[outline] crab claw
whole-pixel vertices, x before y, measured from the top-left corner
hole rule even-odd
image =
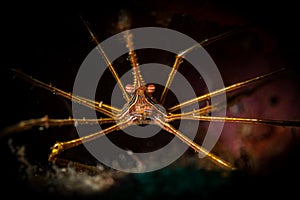
[[[59,154],[64,150],[63,145],[61,142],[56,142],[51,148],[51,154],[49,156],[48,160],[51,162],[55,162],[57,155]]]

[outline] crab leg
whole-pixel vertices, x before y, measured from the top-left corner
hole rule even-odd
[[[228,162],[215,155],[199,145],[191,140],[183,134],[168,123],[165,122],[158,118],[157,117],[154,121],[154,123],[155,123],[163,129],[176,136],[177,137],[182,141],[188,145],[197,152],[205,155],[212,161],[218,165],[224,168],[232,170],[235,170],[235,168]]]

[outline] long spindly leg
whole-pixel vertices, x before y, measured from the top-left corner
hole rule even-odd
[[[229,106],[234,105],[237,99],[245,95],[248,95],[252,93],[258,87],[262,85],[262,84],[258,85],[254,86],[256,87],[252,87],[247,90],[240,91],[232,95],[227,98],[227,102],[221,102],[215,103],[211,105],[209,104],[199,109],[195,109],[195,110],[189,112],[179,113],[169,113],[169,115],[165,116],[165,120],[168,122],[169,122],[183,118],[181,119],[184,119],[187,115],[187,117],[194,116],[205,116],[210,115],[210,113],[217,111],[219,111]]]
[[[183,51],[177,55],[176,54],[175,60],[173,64],[172,69],[168,76],[168,78],[163,91],[160,98],[160,103],[164,105],[165,99],[166,97],[170,86],[173,81],[173,80],[178,69],[180,64],[181,64],[185,54],[186,54],[196,48],[207,45],[211,43],[219,40],[229,36],[233,34],[235,32],[231,31],[230,32],[226,32],[210,38],[206,39],[195,45]]]
[[[223,122],[242,123],[257,124],[261,124],[278,126],[291,127],[300,127],[300,120],[280,120],[260,119],[250,118],[230,117],[208,116],[206,115],[211,112],[220,108],[222,108],[222,103],[217,104],[219,105],[208,105],[202,108],[188,112],[182,113],[178,113],[174,114],[170,113],[165,117],[165,121],[167,122],[171,122],[177,120],[189,120],[206,121]]]
[[[168,76],[167,82],[166,83],[164,87],[164,89],[161,95],[160,102],[162,104],[164,104],[167,93],[171,84],[178,69],[181,62],[182,62],[183,56],[178,55],[177,54],[171,71],[169,75]]]
[[[75,119],[71,118],[65,119],[50,119],[47,115],[41,118],[25,120],[13,125],[9,126],[4,129],[0,131],[0,137],[4,137],[13,133],[19,132],[31,129],[32,128],[38,126],[38,127],[47,128],[57,126],[73,125],[88,124],[98,124],[111,123],[115,123],[115,121],[113,118],[109,118],[89,119]]]
[[[183,134],[168,123],[161,120],[162,119],[157,118],[154,120],[154,124],[155,123],[163,129],[176,136],[177,137],[186,144],[188,145],[197,152],[205,155],[212,161],[219,166],[223,167],[223,168],[231,170],[233,170],[237,169],[228,162],[215,155],[199,145],[187,137]]]
[[[99,41],[98,40],[98,39],[91,29],[87,22],[81,18],[89,33],[92,39],[95,43],[97,45],[96,47],[104,59],[106,63],[107,64],[110,71],[117,82],[118,85],[122,92],[123,96],[127,103],[129,100],[129,98],[124,87],[124,85],[119,77],[119,76],[116,71],[108,57],[105,52],[101,46]]]
[[[214,91],[210,93],[205,94],[195,98],[176,105],[168,109],[168,112],[173,112],[183,107],[205,100],[207,100],[213,97],[221,94],[225,92],[230,92],[250,85],[258,81],[265,80],[276,74],[286,69],[282,68],[273,72],[265,74],[265,75],[258,76],[254,78],[246,80],[246,81],[236,83],[221,89]]]
[[[73,95],[69,91],[69,93],[59,89],[55,87],[50,84],[47,84],[43,82],[33,78],[30,76],[18,70],[12,69],[16,74],[18,76],[34,85],[52,92],[55,94],[71,100],[78,103],[95,110],[100,112],[101,113],[106,115],[109,117],[113,118],[114,116],[113,112],[120,112],[120,110],[119,109],[109,105],[105,104],[102,102],[93,101],[85,98]]]
[[[55,163],[58,155],[64,151],[68,149],[73,148],[82,144],[96,139],[100,137],[113,131],[119,130],[119,129],[128,127],[129,126],[132,124],[132,119],[130,118],[123,121],[122,121],[111,126],[98,132],[91,134],[87,136],[81,137],[77,139],[72,140],[63,142],[56,142],[51,148],[51,152],[49,156],[49,161]]]
[[[205,121],[224,122],[242,123],[259,124],[272,125],[276,126],[293,127],[300,127],[300,120],[276,120],[262,119],[248,118],[228,117],[209,116],[195,115],[194,114],[190,115],[181,114],[177,114],[173,116],[171,115],[169,116],[167,121],[172,121],[180,119],[181,120],[192,120]]]

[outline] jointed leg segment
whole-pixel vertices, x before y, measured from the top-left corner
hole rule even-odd
[[[230,163],[211,153],[207,150],[191,140],[183,134],[168,123],[165,122],[159,119],[155,119],[155,123],[163,129],[176,136],[177,137],[197,152],[205,155],[211,160],[219,166],[224,167],[222,168],[233,170],[235,169]]]
[[[112,118],[89,119],[76,119],[72,118],[64,119],[50,119],[47,115],[41,118],[25,120],[18,123],[14,125],[8,127],[1,131],[1,137],[3,137],[12,133],[20,132],[26,130],[28,130],[36,126],[44,128],[47,128],[56,126],[75,125],[73,126],[84,124],[98,124],[111,123],[115,123],[115,120]]]
[[[283,68],[276,71],[260,76],[254,78],[241,82],[237,83],[221,89],[215,91],[195,98],[184,102],[174,106],[168,109],[169,112],[173,112],[183,107],[199,102],[221,94],[226,92],[230,92],[250,85],[251,84],[260,80],[265,80],[263,79],[269,78],[273,75],[277,73],[281,72],[285,69]]]
[[[131,125],[132,123],[131,119],[127,119],[129,120],[122,121],[118,123],[100,131],[87,136],[86,136],[76,139],[70,141],[62,142],[56,142],[51,149],[52,150],[50,155],[49,157],[49,161],[54,162],[59,154],[64,151],[68,149],[72,148],[87,142],[98,138],[113,131],[119,130],[119,129],[127,127]]]
[[[102,103],[104,102],[99,102],[91,100],[81,97],[73,95],[69,91],[69,93],[57,88],[52,86],[51,84],[47,84],[43,82],[33,78],[22,72],[18,70],[12,69],[16,74],[16,75],[25,80],[39,87],[47,90],[52,92],[57,95],[61,96],[75,102],[95,110],[106,115],[110,117],[114,117],[112,111],[119,111],[119,109],[115,108],[112,106]]]

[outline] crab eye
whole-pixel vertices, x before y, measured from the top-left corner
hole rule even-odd
[[[151,84],[150,83],[147,87],[147,92],[149,93],[153,93],[155,90],[155,85]]]
[[[134,89],[133,85],[129,84],[127,84],[125,88],[125,89],[127,93],[131,93],[135,90]]]

